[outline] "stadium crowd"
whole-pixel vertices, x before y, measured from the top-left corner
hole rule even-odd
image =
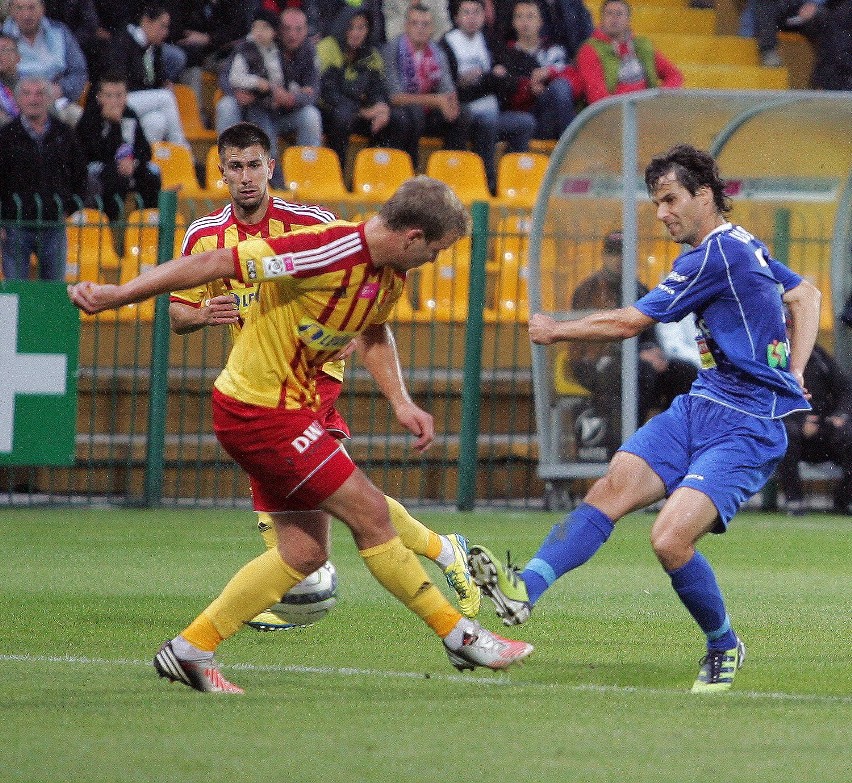
[[[679,68],[646,37],[632,33],[628,0],[603,0],[597,28],[583,0],[395,0],[269,0],[111,3],[104,0],[5,0],[0,7],[0,125],[17,121],[21,112],[15,87],[22,76],[45,79],[51,118],[76,127],[86,106],[90,115],[81,131],[124,139],[113,152],[133,162],[117,165],[124,173],[116,185],[116,161],[105,161],[99,144],[82,144],[89,170],[88,185],[73,201],[137,192],[147,206],[154,173],[145,144],[167,141],[191,148],[173,86],[182,82],[194,90],[203,122],[218,134],[240,120],[253,121],[269,133],[277,159],[279,135],[298,145],[331,147],[344,167],[352,133],[373,146],[393,147],[408,152],[417,168],[421,138],[437,136],[446,149],[471,149],[482,157],[490,190],[495,192],[498,151],[526,151],[532,139],[556,140],[582,107],[608,96],[652,87],[677,88],[685,82]],[[849,0],[819,0],[815,2],[764,3],[743,30],[756,36],[765,65],[777,64],[777,30],[800,29],[817,53],[812,83],[824,89],[852,88],[852,17]],[[112,129],[97,124],[104,78],[112,85],[122,83],[126,97]],[[194,161],[203,183],[204,161]],[[273,186],[283,187],[279,166]]]

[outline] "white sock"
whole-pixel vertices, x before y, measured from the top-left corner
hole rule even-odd
[[[173,651],[179,659],[190,661],[200,661],[212,659],[214,653],[201,650],[189,642],[181,636],[177,636],[171,643]]]
[[[474,621],[468,618],[462,617],[450,632],[443,640],[446,646],[452,650],[458,650],[462,645],[465,633],[470,633],[475,634],[478,629],[478,624]]]
[[[455,562],[455,557],[453,548],[451,543],[446,535],[439,534],[442,546],[440,554],[436,557],[435,562],[444,570]]]

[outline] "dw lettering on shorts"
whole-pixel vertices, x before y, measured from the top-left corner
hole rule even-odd
[[[303,434],[294,439],[291,444],[299,454],[303,453],[324,434],[325,429],[315,420],[308,428],[304,430]]]

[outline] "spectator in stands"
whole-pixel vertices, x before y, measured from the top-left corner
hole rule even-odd
[[[591,412],[585,414],[588,421],[593,416],[599,419],[593,431],[603,434],[598,445],[604,447],[610,457],[621,443],[621,342],[578,342],[571,345],[571,366],[575,379],[591,393]],[[638,397],[638,420],[641,425],[650,415],[666,410],[677,395],[687,392],[697,375],[697,365],[693,357],[685,359],[667,355],[662,348],[653,326],[639,335]],[[613,231],[604,238],[602,269],[579,284],[572,297],[572,310],[596,310],[622,307],[622,268],[623,236],[621,231]],[[647,288],[637,279],[637,299],[647,293]]]
[[[316,104],[319,91],[319,74],[316,64],[316,50],[308,39],[307,19],[303,11],[292,8],[284,11],[279,20],[277,42],[274,29],[275,15],[263,10],[257,12],[249,35],[235,52],[229,73],[229,83],[232,89],[248,93],[244,107],[245,120],[260,126],[271,139],[271,156],[278,161],[278,135],[295,133],[296,144],[306,146],[320,146],[322,142],[322,119]],[[272,182],[273,187],[283,187],[283,176],[280,165],[275,167]]]
[[[87,202],[104,210],[112,221],[123,212],[128,193],[138,196],[137,207],[156,207],[161,184],[161,179],[156,167],[151,164],[151,147],[145,136],[138,116],[127,104],[127,89],[124,77],[107,73],[101,78],[93,99],[89,100],[77,128],[78,134],[89,172]]]
[[[778,50],[778,30],[798,31],[809,40],[813,46],[817,47],[817,42],[825,20],[822,10],[826,0],[760,0],[753,5],[755,37],[760,51],[761,61],[764,67],[781,67],[782,63]]]
[[[303,9],[307,13],[309,27],[311,34],[316,36],[317,40],[334,34],[333,30],[335,23],[343,10],[350,9],[362,11],[369,20],[369,43],[374,46],[379,47],[385,42],[385,17],[381,0],[306,0],[303,4]]]
[[[20,112],[14,92],[18,79],[18,65],[20,58],[16,39],[0,32],[0,126],[7,124],[17,117]]]
[[[73,124],[78,120],[83,109],[74,102],[80,98],[88,80],[88,71],[84,55],[72,32],[61,22],[46,18],[43,0],[11,0],[9,7],[9,17],[4,23],[2,31],[18,39],[18,49],[21,60],[18,69],[21,75],[42,77],[49,81],[53,111],[63,121]]]
[[[180,48],[186,57],[185,69],[179,79],[193,88],[201,106],[203,101],[202,86],[202,74],[205,69],[215,72],[219,63],[227,57],[235,44],[248,34],[251,19],[246,12],[246,4],[229,0],[164,0],[164,5],[169,12],[171,21],[169,42]]]
[[[320,106],[328,145],[338,154],[341,164],[345,167],[349,136],[353,132],[368,136],[370,145],[410,149],[414,142],[408,116],[401,108],[391,108],[381,53],[370,43],[371,17],[366,9],[344,8],[335,23],[332,34],[322,39],[316,47],[320,72]]]
[[[141,0],[124,0],[120,4],[110,0],[94,0],[99,23],[96,35],[98,43],[97,58],[93,68],[90,63],[90,74],[96,77],[92,80],[97,82],[97,76],[102,69],[110,70],[111,49],[114,39],[130,25],[137,25],[146,3]],[[186,65],[186,54],[174,44],[164,42],[161,46],[162,64],[165,81],[169,83],[177,82]]]
[[[431,0],[427,3],[420,3],[413,0],[385,0],[382,4],[385,24],[385,41],[390,41],[397,38],[406,32],[408,10],[413,4],[422,5],[430,15],[432,22],[431,36],[437,41],[452,28],[452,23],[447,0]]]
[[[581,45],[589,38],[593,31],[593,23],[591,15],[582,0],[536,0],[543,19],[541,33],[542,37],[553,44],[561,45],[565,51],[567,63],[573,61]],[[512,27],[514,0],[493,0],[495,7],[494,35],[500,42],[514,39],[515,33]]]
[[[633,35],[630,22],[631,8],[627,0],[603,0],[600,25],[577,53],[577,65],[586,101],[589,105],[605,97],[656,87],[669,88],[682,87],[684,77],[676,66],[655,49],[649,38]]]
[[[460,0],[454,17],[455,27],[443,37],[441,42],[446,52],[462,108],[469,112],[472,147],[484,161],[488,184],[492,193],[496,193],[496,146],[499,140],[505,140],[509,152],[523,152],[528,150],[530,141],[535,131],[535,119],[528,111],[502,110],[501,104],[505,104],[514,90],[514,82],[509,76],[505,66],[496,62],[483,31],[485,19],[483,0]]]
[[[67,246],[64,218],[82,205],[86,174],[84,158],[73,127],[50,116],[49,108],[53,100],[52,83],[41,76],[22,75],[16,86],[16,95],[21,115],[0,129],[0,215],[3,229],[2,252],[3,274],[7,280],[29,280],[30,256],[35,253],[39,261],[39,277],[43,280],[62,281],[65,277]]]
[[[810,394],[812,410],[791,414],[783,419],[787,432],[789,445],[785,456],[778,468],[778,477],[784,496],[788,513],[795,515],[804,513],[806,506],[802,483],[799,473],[799,463],[803,461],[814,463],[830,461],[841,467],[844,474],[833,492],[833,509],[835,513],[848,514],[852,495],[852,380],[840,367],[834,358],[820,346],[816,344],[804,372],[805,386]]]
[[[436,135],[442,137],[445,149],[464,149],[467,143],[470,115],[461,108],[447,57],[443,49],[432,40],[434,25],[429,7],[414,1],[406,13],[405,32],[387,42],[382,52],[387,74],[391,105],[405,110],[412,130],[412,148],[408,150],[416,168],[418,164],[418,151],[417,142],[423,135]]]
[[[575,115],[574,92],[581,92],[577,70],[568,62],[564,46],[545,40],[541,34],[543,20],[537,0],[516,0],[512,10],[512,27],[515,35],[514,40],[509,40],[500,58],[510,75],[515,81],[515,89],[509,99],[508,106],[513,109],[531,112],[536,119],[536,129],[534,137],[540,139],[558,139]]]
[[[148,142],[169,141],[189,148],[183,127],[174,93],[170,90],[164,67],[163,44],[169,31],[170,17],[164,6],[152,4],[144,7],[141,13],[138,26],[132,24],[116,35],[111,47],[110,72],[123,74],[127,78],[128,95],[127,102],[140,118]]]
[[[91,76],[90,54],[97,43],[97,31],[99,24],[99,20],[94,0],[44,0],[45,16],[53,20],[61,22],[67,26],[74,36],[84,55]]]
[[[852,90],[852,0],[827,0],[823,9],[823,20],[814,42],[815,61],[811,79],[811,87],[816,89],[837,90]]]

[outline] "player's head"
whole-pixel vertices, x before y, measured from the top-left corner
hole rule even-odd
[[[645,180],[648,192],[652,195],[660,180],[667,175],[674,175],[674,179],[694,197],[701,188],[709,188],[712,193],[715,206],[719,213],[726,214],[731,210],[731,204],[724,191],[726,184],[720,177],[717,163],[710,154],[689,145],[677,145],[665,153],[652,159],[645,171]]]
[[[268,197],[268,186],[276,162],[270,156],[270,138],[259,126],[246,122],[240,122],[228,128],[219,135],[217,146],[220,160],[219,168],[234,205],[241,210],[251,212],[261,207]]]
[[[645,179],[649,194],[657,209],[657,218],[665,224],[672,239],[677,242],[697,246],[709,232],[722,223],[722,217],[731,207],[724,193],[724,183],[721,179],[714,159],[707,153],[687,145],[678,145],[663,155],[653,158],[646,169]]]
[[[448,248],[469,231],[470,221],[469,213],[449,186],[435,179],[421,175],[406,181],[380,209],[378,217],[390,231],[404,235],[404,257],[401,264],[393,264],[402,268],[412,268],[434,260],[440,250]]]

